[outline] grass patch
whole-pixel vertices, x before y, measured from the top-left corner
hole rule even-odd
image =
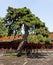
[[[2,56],[7,56],[11,57],[15,56],[20,57],[26,57],[26,53],[21,53],[21,55],[19,56],[17,56],[17,53],[7,53]]]
[[[8,53],[4,54],[4,56],[8,56],[13,57],[11,56],[16,56],[15,53]]]

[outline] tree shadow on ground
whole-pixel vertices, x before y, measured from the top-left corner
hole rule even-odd
[[[46,58],[46,56],[49,56],[45,53],[35,53],[31,54],[29,54],[28,53],[27,58]]]
[[[46,53],[35,53],[29,54],[31,53],[28,54],[24,53],[20,53],[16,56],[18,57],[22,57],[23,56],[29,58],[47,58],[45,57],[49,55]]]
[[[30,52],[30,51],[26,53],[24,53],[20,51],[17,55],[17,57],[26,56],[24,57],[31,58],[45,58],[49,55],[46,53],[36,53],[38,52],[34,53]]]

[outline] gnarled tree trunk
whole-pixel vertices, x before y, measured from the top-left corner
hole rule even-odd
[[[24,28],[25,34],[23,35],[23,39],[19,45],[17,49],[18,53],[17,52],[18,56],[21,51],[22,53],[22,48],[24,44],[25,41],[27,41],[28,32],[28,28],[24,23]]]
[[[22,52],[22,48],[24,44],[24,40],[22,41],[21,42],[18,47],[17,50],[17,55],[20,56]]]

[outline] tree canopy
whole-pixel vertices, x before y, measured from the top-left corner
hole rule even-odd
[[[24,39],[29,43],[34,42],[32,43],[45,42],[45,39],[48,39],[49,35],[49,33],[48,29],[45,25],[45,23],[41,21],[39,17],[35,16],[30,10],[30,9],[26,7],[20,8],[18,8],[8,7],[6,17],[5,15],[4,19],[0,18],[0,36],[2,34],[10,36],[13,35],[17,36],[15,35],[20,34],[22,34],[22,26],[24,30],[24,34],[23,39]],[[3,33],[4,30],[5,33]],[[3,22],[2,23],[2,21],[3,21]]]
[[[4,23],[4,19],[0,17],[0,36],[7,36],[7,31],[6,27]]]

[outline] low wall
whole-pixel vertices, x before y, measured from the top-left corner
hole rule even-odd
[[[27,49],[33,48],[34,49],[39,48],[37,49],[46,48],[52,49],[53,48],[53,44],[37,44],[29,43],[31,44],[25,43],[24,42],[23,49],[29,48]],[[20,43],[16,42],[12,42],[8,43],[10,42],[6,43],[7,42],[4,43],[0,43],[0,50],[2,48],[7,49],[5,48],[11,49],[9,48],[16,49],[17,49]]]

